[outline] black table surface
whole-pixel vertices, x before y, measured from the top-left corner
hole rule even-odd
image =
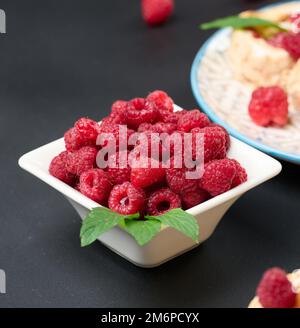
[[[7,294],[0,294],[0,307],[165,307],[169,306],[208,307],[245,307],[255,292],[256,285],[263,271],[270,266],[280,266],[289,271],[300,266],[299,167],[283,162],[283,171],[279,176],[244,195],[227,213],[211,238],[194,250],[154,269],[143,269],[136,267],[98,243],[84,249],[80,248],[79,239],[80,220],[72,207],[59,193],[20,169],[17,164],[18,158],[26,152],[60,137],[77,118],[85,115],[98,120],[108,113],[113,100],[142,96],[155,89],[164,89],[182,106],[189,109],[197,107],[191,91],[189,76],[192,61],[198,49],[211,32],[202,32],[197,29],[198,23],[263,5],[267,1],[225,0],[176,0],[176,13],[169,23],[159,28],[149,29],[140,18],[139,0],[124,1],[78,0],[1,0],[0,7],[7,12],[7,35],[0,35],[0,138],[1,147],[0,198],[1,214],[0,243],[0,269],[5,270],[7,279]]]

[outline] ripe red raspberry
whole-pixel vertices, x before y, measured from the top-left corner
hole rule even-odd
[[[152,92],[147,96],[147,100],[154,103],[159,110],[165,110],[163,111],[173,112],[173,106],[174,102],[173,102],[172,98],[170,98],[166,92],[159,90],[155,90],[157,91]]]
[[[187,110],[182,110],[180,111],[174,112],[172,113],[168,111],[159,111],[159,121],[161,121],[165,123],[172,123],[177,125],[179,118],[184,115],[184,114],[188,112]]]
[[[134,186],[129,182],[124,182],[123,184],[114,186],[111,192],[109,197],[108,204],[109,208],[114,211],[123,215],[128,215],[133,214],[144,211],[145,201],[145,194],[143,190]]]
[[[128,102],[123,100],[119,100],[115,101],[112,105],[111,110],[112,113],[120,114],[126,112],[128,104]]]
[[[102,205],[105,205],[109,196],[110,190],[111,192],[112,185],[104,171],[100,169],[91,169],[81,174],[80,179],[79,185],[79,189],[82,194],[95,201]]]
[[[177,125],[173,123],[168,123],[158,122],[154,124],[147,123],[143,123],[139,126],[138,131],[139,132],[147,132],[149,131],[155,133],[165,133],[170,134],[176,131],[177,129]]]
[[[66,159],[66,167],[68,171],[69,172],[75,175],[79,176],[86,171],[93,168],[95,166],[97,153],[98,152],[96,148],[95,147],[85,146],[87,147],[83,147],[76,151],[72,153],[68,153],[68,155]]]
[[[295,34],[293,33],[287,33],[283,39],[282,44],[283,48],[287,51],[294,60],[298,60],[300,57],[300,33]]]
[[[142,188],[145,188],[160,182],[164,181],[165,177],[165,169],[161,167],[160,163],[152,158],[152,162],[151,164],[151,159],[147,158],[140,158],[133,166],[132,164],[131,175],[131,182],[134,186]]]
[[[232,182],[232,186],[231,187],[233,188],[247,181],[247,173],[245,169],[243,168],[239,162],[233,159],[230,160],[235,164],[236,170],[236,175],[233,180]]]
[[[196,141],[199,135],[199,134],[203,134],[204,140],[204,162],[206,163],[212,160],[217,159],[221,159],[226,157],[226,135],[223,129],[217,126],[210,126],[202,129],[198,128],[191,129],[192,137],[192,152],[193,160],[197,158],[196,154],[197,150],[196,145],[197,147]],[[201,153],[198,157],[202,155]]]
[[[145,123],[153,123],[156,121],[158,113],[155,104],[146,100],[142,98],[136,98],[129,101],[127,111],[126,113],[127,123],[130,128],[137,129],[140,124]]]
[[[189,132],[194,128],[203,128],[209,125],[210,123],[209,119],[208,118],[205,114],[200,112],[200,111],[196,109],[194,110],[189,111],[180,117],[178,121],[178,130],[181,131],[185,132]]]
[[[74,126],[73,128],[71,128],[66,132],[64,136],[65,146],[67,151],[75,151],[85,146],[91,146],[95,145],[95,142],[91,140],[86,140]]]
[[[99,124],[95,121],[92,120],[88,118],[81,118],[77,121],[76,121],[74,126],[79,132],[83,139],[89,141],[89,140],[94,143],[95,143],[100,130],[99,128]]]
[[[181,194],[181,199],[184,206],[184,210],[185,208],[186,210],[191,208],[202,203],[210,198],[210,196],[205,190],[201,189],[198,188],[196,191],[192,191],[184,193]]]
[[[106,171],[110,180],[114,185],[117,184],[121,184],[127,181],[130,181],[131,168],[128,162],[128,151],[124,151],[126,152],[118,152],[110,156],[108,162],[108,166],[107,171]],[[120,160],[122,156],[126,157],[126,163],[125,167],[122,166]]]
[[[130,154],[130,160],[137,160],[141,158],[142,157],[147,157],[155,159],[158,161],[162,160],[163,147],[162,142],[158,133],[154,133],[149,131],[145,132],[142,132],[136,135],[137,138],[133,149]]]
[[[134,132],[133,130],[129,129],[125,126],[122,126],[122,130],[119,129],[121,129],[119,124],[112,124],[106,123],[100,125],[100,132],[97,140],[99,145],[100,141],[102,145],[102,147],[105,147],[111,144],[115,145],[116,147],[116,151],[118,151],[121,144],[125,145],[123,146],[128,146],[128,140],[130,137]]]
[[[121,113],[113,112],[110,115],[102,119],[101,124],[102,130],[103,128],[103,126],[108,125],[114,124],[121,125],[125,125],[127,124],[126,113],[124,112],[125,113],[119,112]],[[101,128],[100,129],[101,131]]]
[[[190,179],[187,175],[188,169],[184,167],[178,168],[176,167],[174,158],[173,157],[170,161],[170,168],[166,168],[166,180],[169,187],[172,191],[178,194],[183,194],[187,193],[194,192],[198,189],[198,179]]]
[[[278,268],[273,268],[266,271],[263,276],[260,282],[256,292],[258,297],[261,304],[264,308],[291,308],[294,306],[296,298],[296,293],[293,291],[291,282],[288,279],[286,273],[282,269]]]
[[[280,126],[284,126],[288,121],[288,100],[287,95],[282,88],[277,86],[271,87],[261,87],[255,90],[252,95],[248,110],[249,110],[249,114],[252,119],[257,125],[264,126],[268,126],[274,124]]]
[[[172,0],[142,0],[141,4],[142,8],[142,14],[143,18],[147,24],[152,26],[161,24],[168,20],[168,19],[171,15],[173,13],[174,7],[174,1]]]
[[[216,196],[225,192],[231,189],[232,183],[236,175],[236,165],[229,159],[223,159],[219,160],[215,160],[205,164],[204,171],[203,175],[199,182],[199,187],[205,190],[213,196]]]
[[[177,208],[181,208],[181,202],[180,197],[169,189],[168,188],[164,188],[156,191],[152,193],[149,197],[147,205],[147,213],[150,215],[156,216],[161,215],[173,209]]]
[[[67,171],[66,166],[66,160],[68,155],[67,151],[64,151],[57,156],[53,158],[50,164],[49,169],[49,173],[53,176],[66,183],[70,185],[74,185],[75,180],[75,176]]]
[[[220,125],[215,123],[212,123],[208,126],[213,127],[217,127],[221,129],[222,129],[222,130],[225,134],[226,141],[225,146],[226,146],[226,150],[229,150],[231,143],[231,141],[230,136],[228,132],[224,127]]]

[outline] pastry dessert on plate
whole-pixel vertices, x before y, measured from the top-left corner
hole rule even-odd
[[[257,288],[256,292],[256,296],[253,298],[248,307],[251,308],[300,308],[300,270],[296,270],[292,273],[288,274],[280,268],[273,268],[266,271],[263,276]]]
[[[255,88],[277,85],[285,89],[289,96],[293,105],[296,109],[300,110],[300,9],[300,2],[292,2],[283,5],[271,7],[260,11],[247,11],[240,14],[241,18],[259,18],[276,24],[281,28],[276,28],[268,26],[259,26],[243,29],[235,29],[232,34],[231,40],[231,44],[228,50],[228,57],[236,78],[241,81],[248,83]]]

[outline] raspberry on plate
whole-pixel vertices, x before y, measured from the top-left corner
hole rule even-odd
[[[142,15],[144,20],[147,24],[152,26],[161,24],[168,20],[168,19],[171,15],[174,9],[174,1],[172,0],[142,0],[141,4],[142,8]]]
[[[140,212],[140,213],[144,211],[145,199],[145,194],[143,190],[134,186],[129,182],[124,182],[123,184],[114,186],[111,192],[109,197],[108,204],[109,208],[114,211],[123,215],[127,215],[134,214]]]
[[[119,100],[115,101],[112,105],[111,110],[112,113],[119,114],[126,112],[128,104],[128,102],[123,100]]]
[[[95,143],[93,141],[89,140],[85,140],[78,130],[74,127],[72,128],[70,128],[64,135],[65,146],[67,151],[75,151],[85,146],[93,146]]]
[[[210,196],[205,190],[198,188],[196,189],[198,190],[182,193],[181,196],[180,194],[183,205],[186,210],[191,208],[204,202],[210,198]]]
[[[141,188],[145,188],[160,182],[163,182],[165,178],[165,169],[161,167],[161,164],[157,161],[153,159],[147,158],[141,158],[132,166],[131,173],[131,183],[135,186]]]
[[[128,126],[133,129],[137,129],[140,124],[145,123],[153,123],[156,121],[158,113],[157,109],[154,103],[148,101],[143,98],[136,98],[129,101],[127,110],[126,114],[127,122]]]
[[[139,126],[138,131],[139,132],[147,132],[149,131],[155,133],[165,133],[170,134],[176,131],[177,129],[177,124],[171,123],[158,122],[154,124],[147,123],[143,123]]]
[[[249,114],[252,119],[257,125],[264,126],[269,126],[273,124],[280,126],[284,126],[288,121],[288,98],[286,93],[281,87],[277,86],[273,86],[271,87],[261,87],[257,89],[253,92],[251,100],[249,104]]]
[[[81,174],[79,184],[79,189],[82,194],[95,201],[102,205],[105,205],[112,187],[112,185],[108,178],[108,177],[104,171],[100,169],[91,169]]]
[[[108,162],[108,166],[107,171],[106,171],[110,180],[114,185],[117,184],[121,184],[127,181],[130,181],[131,168],[128,162],[128,151],[123,151],[125,152],[118,152],[110,156]],[[123,157],[126,158],[126,165],[121,165],[121,160]]]
[[[235,163],[229,159],[223,159],[219,160],[214,160],[206,164],[204,168],[204,173],[202,177],[199,182],[199,187],[207,191],[211,196],[216,196],[225,192],[231,189],[233,181],[235,177],[237,172]]]
[[[96,161],[96,157],[98,152],[96,148],[94,147],[87,146],[81,148],[73,153],[69,152],[67,157],[66,160],[66,167],[68,171],[69,172],[77,176],[79,176],[86,171],[95,167]]]
[[[49,169],[49,173],[53,176],[66,183],[70,185],[73,185],[75,181],[75,176],[69,172],[66,168],[66,161],[68,152],[64,151],[57,156],[53,158],[50,164]]]
[[[206,114],[200,112],[200,111],[196,109],[194,110],[188,111],[183,115],[179,118],[177,125],[178,125],[178,129],[179,131],[188,132],[195,128],[203,128],[207,126],[209,126],[210,122]]]
[[[265,308],[291,308],[294,306],[296,298],[296,293],[293,291],[291,282],[287,278],[286,272],[279,268],[273,268],[266,271],[263,276],[261,280],[257,289],[257,295],[261,304]]]
[[[294,60],[298,60],[300,57],[300,32],[295,34],[293,33],[286,33],[282,41],[282,46],[290,55]]]
[[[147,213],[150,215],[157,216],[167,212],[168,211],[177,208],[181,208],[181,202],[180,197],[169,189],[168,188],[164,188],[153,192],[149,197],[147,205]]]
[[[166,92],[159,90],[157,90],[152,92],[147,96],[147,100],[154,103],[159,110],[163,110],[169,112],[173,112],[173,107],[174,103],[172,99],[173,98],[170,98]]]

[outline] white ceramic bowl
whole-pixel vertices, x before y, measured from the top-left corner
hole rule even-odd
[[[232,144],[228,156],[237,160],[246,168],[248,175],[248,181],[241,185],[223,194],[213,198],[187,211],[195,216],[198,222],[200,230],[200,244],[211,236],[224,214],[239,197],[249,190],[269,179],[277,175],[281,170],[281,165],[278,161],[242,142],[236,139],[231,137]],[[118,227],[116,227],[99,237],[98,240],[113,251],[136,265],[149,268],[157,266],[199,245],[194,243],[193,241],[182,234],[171,228],[165,228],[147,244],[141,248],[136,242],[127,232]],[[93,201],[71,187],[49,174],[48,169],[51,159],[65,149],[63,137],[48,144],[34,150],[22,156],[19,160],[19,165],[25,170],[31,173],[57,190],[61,193],[68,199],[83,220],[90,210],[100,205]]]

